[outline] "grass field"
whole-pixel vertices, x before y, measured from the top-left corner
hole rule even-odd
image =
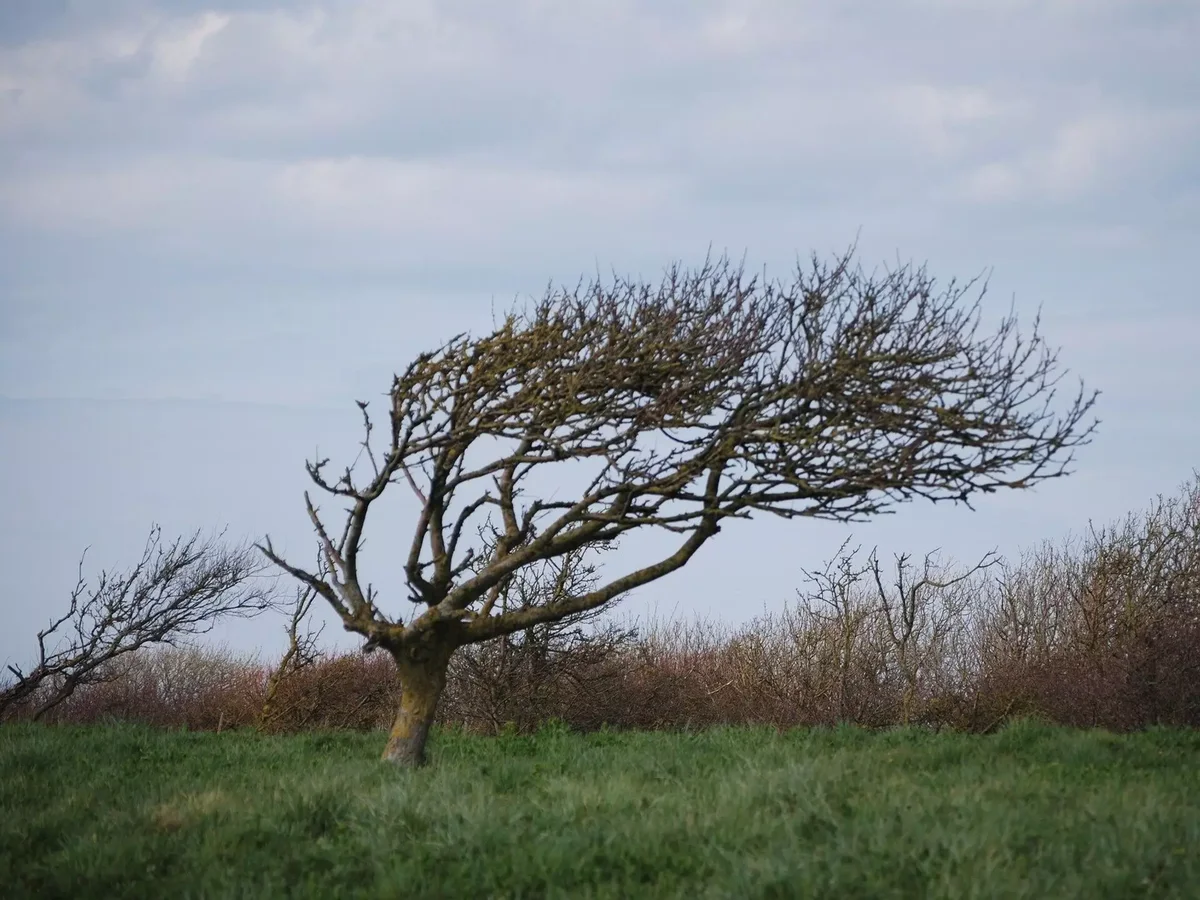
[[[447,731],[433,737],[431,767],[417,772],[395,771],[377,762],[382,735],[337,734],[265,737],[246,732],[202,733],[156,731],[133,727],[0,727],[0,895],[7,897],[554,897],[1136,897],[1200,897],[1200,732],[1159,731],[1123,736],[1020,723],[987,737],[908,730],[873,734],[851,728],[778,734],[772,730],[722,729],[698,733],[603,733],[581,736],[551,727],[532,737],[480,738]]]

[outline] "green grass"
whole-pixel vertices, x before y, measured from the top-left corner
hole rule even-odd
[[[317,734],[287,737],[157,731],[134,727],[0,727],[0,895],[7,897],[630,897],[1013,897],[1052,898],[1200,897],[1200,732],[1159,731],[1123,736],[1020,723],[989,737],[904,731],[873,734],[850,728],[779,733],[764,729],[724,729],[692,734],[642,733],[573,735],[552,727],[533,737],[481,738],[443,732],[433,737],[431,768],[398,772],[378,762],[381,735]]]

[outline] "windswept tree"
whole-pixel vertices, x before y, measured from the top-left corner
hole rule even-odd
[[[684,566],[730,520],[762,513],[853,522],[914,498],[967,503],[975,493],[1025,487],[1066,473],[1076,446],[1087,442],[1096,423],[1086,420],[1095,398],[1081,387],[1056,405],[1060,366],[1037,329],[1023,337],[1011,312],[991,332],[981,327],[982,284],[938,284],[919,266],[866,274],[851,253],[798,265],[791,283],[768,282],[720,259],[693,270],[671,267],[657,285],[622,279],[548,290],[542,299],[516,307],[484,337],[460,336],[417,358],[392,382],[387,430],[379,441],[365,402],[359,401],[366,432],[359,458],[370,470],[329,474],[327,458],[307,464],[316,487],[344,503],[345,519],[333,528],[307,493],[304,500],[325,557],[325,575],[291,564],[266,541],[262,552],[329,602],[348,629],[392,654],[402,693],[384,758],[403,765],[420,765],[451,657],[457,648],[592,610]],[[659,559],[572,593],[542,592],[521,603],[499,603],[522,572],[588,547],[614,543],[641,529],[674,534],[676,545]],[[406,483],[421,505],[403,568],[415,610],[407,619],[388,607],[359,572],[367,514],[393,483]],[[499,534],[480,551],[471,537],[490,516]]]
[[[28,672],[16,665],[7,666],[14,680],[0,688],[0,721],[13,710],[24,710],[37,719],[69,698],[78,687],[110,680],[118,671],[112,663],[144,647],[171,645],[209,631],[225,617],[248,618],[275,607],[273,572],[250,545],[231,546],[223,543],[220,535],[206,539],[198,532],[165,543],[158,525],[151,528],[139,562],[124,572],[102,571],[91,585],[84,577],[81,557],[77,584],[71,592],[67,609],[37,634],[37,660]]]

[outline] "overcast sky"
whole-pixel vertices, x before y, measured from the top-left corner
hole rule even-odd
[[[990,271],[989,311],[1037,312],[1065,365],[1101,391],[1101,430],[1069,479],[979,501],[976,512],[914,504],[854,534],[867,546],[974,557],[996,547],[1004,554],[1143,507],[1156,493],[1174,493],[1200,462],[1200,304],[1194,269],[1200,222],[1200,4],[1189,0],[680,0],[209,2],[202,0],[0,0],[0,572],[0,658],[27,660],[35,630],[66,602],[80,551],[90,545],[87,570],[133,563],[152,521],[173,532],[227,525],[235,536],[268,534],[297,555],[309,555],[302,462],[317,450],[348,462],[358,441],[356,399],[378,398],[410,357],[461,330],[487,328],[494,308],[599,270],[655,278],[670,261],[700,262],[710,246],[783,278],[798,254],[839,252],[858,237],[863,263],[916,259],[942,279]],[[735,623],[782,604],[848,533],[842,526],[773,520],[731,525],[689,567],[626,602],[630,614],[705,615]],[[397,556],[411,510],[401,502],[374,524],[369,574],[393,596],[401,593]],[[278,648],[277,622],[221,631],[236,649]]]

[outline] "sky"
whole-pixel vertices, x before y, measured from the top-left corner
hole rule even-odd
[[[912,502],[867,525],[758,520],[730,525],[688,567],[624,600],[623,616],[706,617],[735,625],[793,600],[804,570],[821,566],[846,538],[884,552],[935,550],[968,562],[995,548],[1005,555],[1117,518],[1179,488],[1200,465],[1200,307],[1193,264],[1200,228],[1200,2],[1160,0],[590,0],[283,2],[176,0],[0,0],[0,572],[0,660],[29,663],[36,630],[65,605],[86,546],[85,575],[134,563],[152,522],[172,534],[226,527],[233,538],[270,537],[298,558],[311,558],[303,463],[316,452],[348,463],[359,441],[357,398],[381,403],[394,371],[459,331],[486,331],[495,310],[598,271],[654,279],[673,261],[697,265],[711,248],[781,278],[812,251],[826,257],[856,242],[864,266],[911,259],[942,280],[987,274],[986,315],[1037,315],[1067,370],[1101,392],[1097,438],[1079,451],[1072,477],[979,500],[974,511]],[[367,572],[390,599],[404,594],[399,562],[414,510],[399,496],[373,524]],[[223,626],[211,637],[240,652],[274,653],[283,645],[280,619]],[[654,550],[653,541],[620,551],[612,567]],[[333,627],[327,641],[352,644]]]

